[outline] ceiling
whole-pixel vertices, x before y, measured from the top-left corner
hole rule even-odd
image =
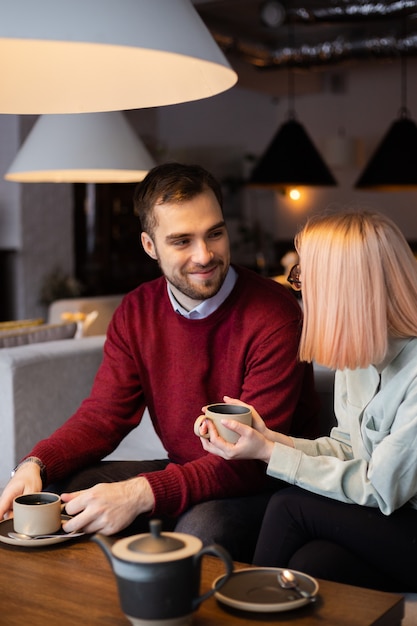
[[[306,92],[311,90],[325,72],[340,70],[355,64],[379,62],[417,56],[417,0],[357,0],[353,2],[342,0],[211,0],[194,0],[195,7],[217,42],[238,74],[240,84],[277,95],[286,91],[285,81],[273,79],[289,66],[303,76],[302,83]]]

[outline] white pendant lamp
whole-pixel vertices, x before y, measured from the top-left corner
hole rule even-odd
[[[22,114],[71,113],[125,110],[173,104],[201,99],[227,90],[236,83],[237,77],[197,12],[189,0],[0,0],[0,114]]]
[[[153,159],[126,119],[122,111],[55,115],[44,115],[39,118],[20,149],[4,178],[9,181],[38,183],[43,182],[100,183],[133,182],[140,181],[155,164]]]

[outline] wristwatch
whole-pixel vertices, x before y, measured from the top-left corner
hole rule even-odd
[[[30,456],[25,459],[14,468],[11,473],[11,477],[13,477],[19,468],[23,465],[29,462],[32,462],[38,465],[40,469],[40,474],[42,482],[44,481],[46,471],[46,467],[39,458],[32,456]]]

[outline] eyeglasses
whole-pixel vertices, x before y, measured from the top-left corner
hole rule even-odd
[[[287,278],[287,280],[291,285],[294,290],[299,291],[300,291],[302,287],[301,280],[301,274],[300,265],[296,263],[291,269]]]

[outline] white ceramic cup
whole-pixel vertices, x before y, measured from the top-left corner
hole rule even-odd
[[[61,527],[61,500],[59,495],[46,492],[39,492],[41,493],[26,494],[16,497],[13,502],[13,524],[15,532],[22,533],[31,536],[54,533],[58,531]]]
[[[224,403],[216,403],[207,406],[205,415],[199,416],[194,423],[194,433],[199,436],[209,439],[209,434],[201,435],[200,430],[200,426],[205,419],[210,419],[214,424],[219,435],[227,441],[231,443],[236,443],[239,438],[238,434],[225,427],[221,422],[222,419],[229,418],[250,426],[252,423],[252,414],[250,409],[243,406]]]

